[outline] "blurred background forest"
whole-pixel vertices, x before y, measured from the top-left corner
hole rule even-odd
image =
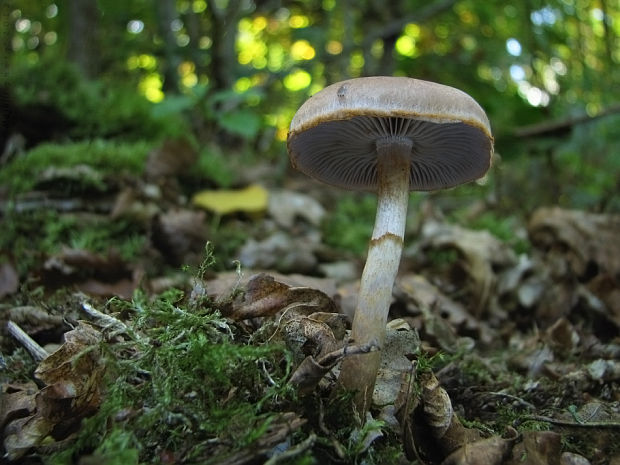
[[[6,163],[16,143],[30,148],[47,139],[80,140],[98,138],[155,143],[169,137],[188,137],[201,151],[202,166],[224,184],[235,181],[224,165],[237,153],[253,153],[284,168],[287,127],[295,111],[306,98],[328,84],[346,78],[371,75],[403,75],[439,82],[468,91],[488,112],[496,139],[494,201],[527,210],[538,204],[552,203],[596,210],[619,210],[620,202],[614,195],[618,189],[620,123],[620,10],[616,1],[561,0],[514,2],[460,0],[412,1],[346,0],[268,1],[238,0],[80,0],[55,1],[3,0],[0,5],[2,52],[0,64],[2,147]],[[9,139],[14,132],[23,135],[24,141]],[[535,196],[522,197],[526,190],[535,188]]]
[[[619,211],[620,126],[620,10],[614,1],[557,0],[510,3],[496,1],[438,0],[432,2],[361,0],[254,1],[250,0],[90,0],[54,1],[3,0],[0,6],[2,51],[0,65],[0,182],[5,196],[30,191],[47,164],[74,165],[86,161],[109,175],[129,168],[139,173],[149,152],[167,140],[184,139],[197,154],[193,180],[185,185],[188,196],[202,188],[239,187],[255,181],[266,185],[283,185],[290,171],[285,142],[290,119],[304,100],[328,84],[352,77],[375,75],[404,75],[451,85],[469,93],[488,111],[497,147],[491,174],[479,183],[449,192],[449,205],[440,205],[458,219],[477,217],[470,226],[489,229],[503,239],[514,239],[515,224],[509,215],[525,218],[537,207],[550,204],[599,212]],[[359,203],[341,194],[334,219],[325,229],[326,242],[363,254],[373,217],[374,198]],[[353,218],[362,223],[359,234],[351,228],[342,228]],[[441,204],[442,194],[428,194]]]

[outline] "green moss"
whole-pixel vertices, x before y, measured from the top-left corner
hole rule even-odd
[[[11,194],[25,192],[33,188],[40,174],[49,167],[74,167],[80,165],[88,165],[103,176],[117,177],[123,173],[138,175],[143,171],[145,160],[152,146],[148,142],[120,143],[95,139],[97,140],[65,144],[42,144],[15,159],[0,171],[0,184],[6,186]]]
[[[25,349],[21,348],[17,348],[12,354],[6,356],[2,356],[0,362],[0,383],[10,382],[13,383],[21,383],[31,381],[35,369],[37,365]]]
[[[215,459],[223,450],[227,453],[249,446],[262,436],[281,408],[280,403],[294,397],[284,381],[290,369],[286,349],[278,345],[249,346],[240,333],[215,311],[208,308],[192,308],[182,291],[171,290],[151,300],[139,292],[131,302],[116,300],[110,302],[108,310],[133,313],[134,321],[131,341],[121,345],[109,345],[105,347],[108,382],[104,401],[97,414],[85,421],[71,453],[58,455],[52,463],[66,463],[69,456],[91,450],[105,463],[119,463],[117,458],[129,454],[127,463],[133,463],[138,450],[141,463],[157,463],[161,453],[173,454],[179,461]]]
[[[87,250],[105,255],[115,249],[124,260],[129,261],[139,256],[145,246],[146,238],[140,226],[125,220],[110,221],[107,217],[92,216],[88,217],[71,214],[64,214],[51,210],[34,210],[21,213],[8,211],[4,220],[3,229],[0,239],[0,250],[11,250],[12,254],[21,258],[16,264],[19,273],[26,273],[30,268],[40,265],[41,256],[57,254],[63,247],[68,247]]]

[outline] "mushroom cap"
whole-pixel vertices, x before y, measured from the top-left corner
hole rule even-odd
[[[377,141],[408,137],[412,142],[410,157],[410,190],[426,191],[452,187],[481,177],[489,169],[493,150],[493,139],[488,119],[484,111],[474,99],[460,90],[436,83],[405,77],[376,76],[352,79],[330,85],[308,99],[299,109],[293,118],[288,134],[287,147],[293,167],[324,183],[352,190],[377,191]]]

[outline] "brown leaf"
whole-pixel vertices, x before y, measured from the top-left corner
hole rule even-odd
[[[464,306],[443,294],[440,289],[433,285],[424,276],[413,274],[406,274],[396,280],[394,291],[396,299],[407,304],[407,309],[413,314],[421,314],[424,324],[425,342],[434,342],[445,351],[452,353],[462,349],[462,341],[457,332],[461,332],[465,334],[476,334],[483,344],[491,339],[489,329],[467,312]]]
[[[80,384],[84,374],[92,374],[99,362],[98,352],[91,349],[96,349],[101,340],[101,336],[99,332],[91,326],[84,322],[80,322],[78,326],[64,335],[64,342],[62,346],[41,362],[35,371],[35,376],[47,385],[67,380],[74,379]]]
[[[297,388],[300,395],[306,395],[312,392],[326,374],[334,368],[336,364],[342,360],[345,356],[364,354],[378,350],[377,346],[372,344],[366,344],[359,346],[355,345],[341,348],[326,354],[317,360],[312,356],[307,356],[295,370],[289,379],[289,383]]]
[[[48,284],[53,285],[59,283],[75,282],[90,277],[108,282],[112,282],[126,278],[131,278],[132,274],[132,270],[116,251],[112,250],[106,255],[97,254],[91,251],[84,249],[80,249],[64,248],[61,252],[48,258],[43,267],[43,278]]]
[[[30,382],[26,384],[2,384],[2,394],[0,397],[0,431],[8,423],[18,418],[26,417],[34,411],[36,406],[35,401],[35,395],[38,389],[34,382]]]
[[[295,310],[295,312],[308,314],[316,312],[322,312],[337,313],[337,308],[332,299],[320,290],[303,287],[292,287],[275,280],[272,276],[262,273],[251,278],[247,285],[243,299],[234,303],[230,317],[239,320],[268,316],[272,316],[286,308]]]
[[[540,208],[533,213],[528,224],[528,231],[532,242],[538,247],[545,251],[547,255],[553,255],[561,262],[566,264],[566,272],[583,279],[588,280],[600,273],[606,272],[616,276],[620,271],[620,242],[617,238],[620,227],[620,215],[608,214],[597,214],[574,210],[568,210],[557,207],[550,208]]]
[[[31,306],[20,306],[12,307],[8,313],[8,319],[23,327],[27,327],[29,336],[40,332],[62,327],[64,323],[63,316],[59,315],[52,315],[42,308],[37,306]]]
[[[580,338],[577,332],[571,323],[565,318],[560,318],[550,327],[546,331],[546,338],[554,349],[558,349],[564,353],[570,353],[577,348],[580,341]]]
[[[465,444],[461,447],[449,455],[442,463],[442,465],[501,465],[510,453],[512,449],[518,433],[512,429],[510,437],[506,439],[496,436],[470,443]]]
[[[512,459],[506,465],[553,465],[560,463],[561,449],[561,435],[551,431],[524,431],[522,434],[522,441],[514,446],[512,453]]]
[[[510,247],[500,241],[487,231],[478,231],[466,229],[456,225],[431,221],[426,221],[422,230],[422,248],[440,250],[453,249],[459,252],[458,265],[466,275],[471,292],[474,298],[472,312],[478,317],[486,308],[490,298],[497,284],[496,269],[516,264],[516,256]]]
[[[14,402],[5,409],[5,399],[2,404],[4,418],[8,420],[12,416],[29,414],[11,421],[5,429],[5,446],[8,456],[12,459],[17,459],[51,435],[54,440],[62,440],[78,425],[82,418],[94,412],[101,402],[101,382],[104,368],[100,360],[98,345],[101,340],[100,334],[93,327],[81,321],[75,329],[66,333],[61,347],[41,362],[35,371],[35,377],[45,383],[45,387],[29,397],[27,393],[15,398]]]
[[[422,391],[420,403],[413,413],[412,419],[413,431],[413,441],[416,449],[424,456],[434,461],[439,461],[451,454],[449,458],[461,449],[461,455],[455,455],[460,461],[463,453],[467,458],[471,452],[468,448],[472,443],[480,442],[480,433],[475,429],[467,428],[463,426],[454,412],[450,399],[447,393],[440,385],[438,380],[432,372],[425,372],[420,375],[419,381]],[[462,463],[466,464],[483,463],[487,462],[462,462],[458,461],[446,463]]]
[[[425,421],[433,436],[438,439],[442,438],[448,429],[452,422],[453,412],[451,401],[448,394],[440,385],[438,379],[430,372],[421,375],[420,382],[422,389],[422,403]]]
[[[5,429],[4,442],[4,446],[7,458],[11,461],[15,460],[21,457],[34,447],[38,446],[50,433],[53,428],[53,423],[44,417],[35,415],[32,415],[27,417],[18,419],[10,423]]]

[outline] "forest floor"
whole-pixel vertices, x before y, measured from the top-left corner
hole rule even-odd
[[[144,169],[123,171],[86,164],[33,167],[35,157],[10,174],[14,187],[1,191],[0,304],[2,321],[0,370],[3,459],[7,463],[93,464],[182,463],[232,464],[401,464],[620,464],[620,241],[620,216],[553,207],[538,207],[526,217],[512,216],[507,224],[484,200],[471,203],[459,220],[446,213],[446,198],[427,195],[412,203],[401,267],[394,289],[388,331],[372,407],[361,424],[353,408],[351,394],[335,389],[340,360],[353,350],[347,335],[364,258],[364,244],[372,229],[372,200],[325,188],[296,175],[284,183],[257,184],[273,168],[252,166],[238,189],[203,189],[185,170],[193,158],[172,142],[148,153]]]

